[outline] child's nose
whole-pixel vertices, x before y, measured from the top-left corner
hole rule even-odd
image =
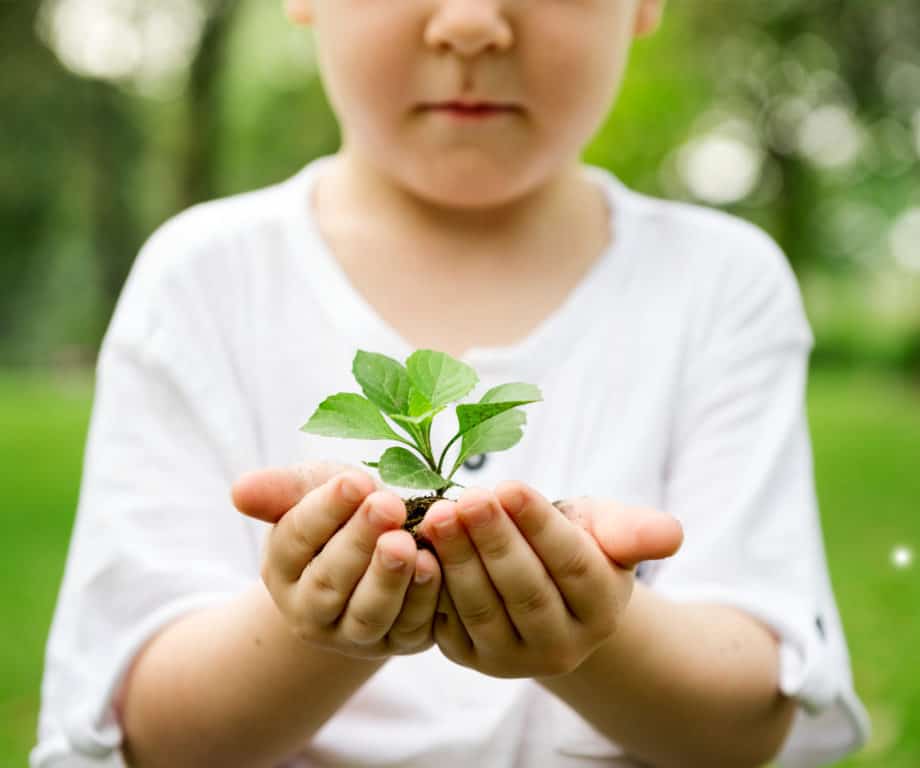
[[[425,41],[429,46],[443,50],[452,50],[465,57],[474,56],[488,50],[506,50],[513,41],[512,31],[505,14],[506,0],[442,0],[437,4],[425,31]]]

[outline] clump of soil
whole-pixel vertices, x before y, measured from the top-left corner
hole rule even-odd
[[[437,501],[442,499],[451,500],[444,496],[434,493],[426,495],[403,499],[407,512],[407,518],[403,528],[411,534],[420,548],[427,549],[434,553],[433,547],[429,540],[419,530],[422,522],[429,508]]]
[[[403,528],[411,534],[420,548],[427,549],[433,553],[435,552],[432,543],[418,530],[429,508],[437,501],[443,499],[454,501],[436,493],[426,495],[411,497],[403,500],[407,511],[407,518]],[[570,519],[574,520],[570,505],[566,504],[566,500],[561,499],[552,502],[555,507]]]

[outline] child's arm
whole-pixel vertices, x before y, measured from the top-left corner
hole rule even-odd
[[[262,583],[225,605],[191,614],[164,629],[141,654],[123,691],[120,717],[125,736],[122,748],[128,763],[135,768],[154,766],[271,766],[298,749],[380,666],[383,660],[361,660],[305,646],[289,629]]]
[[[564,700],[603,733],[618,743],[625,751],[658,768],[753,768],[767,764],[781,748],[795,715],[795,701],[778,692],[778,645],[769,631],[749,615],[730,606],[682,604],[666,599],[638,582],[617,632],[571,674],[542,680],[543,685]]]
[[[681,546],[682,534],[675,518],[652,510],[612,507],[597,518],[616,531],[594,531],[591,524],[574,525],[541,495],[523,483],[505,483],[492,492],[468,488],[456,503],[444,501],[431,506],[425,525],[438,551],[450,599],[442,602],[450,618],[436,624],[436,640],[444,652],[456,662],[498,677],[534,677],[630,754],[659,768],[761,765],[775,754],[787,732],[794,709],[776,692],[776,645],[764,627],[729,608],[680,606],[633,585],[633,568],[639,561],[670,556]],[[580,517],[600,502],[589,499],[581,503]],[[606,559],[589,531],[604,538]],[[453,532],[441,533],[438,526],[453,519]],[[621,517],[613,527],[612,513]]]
[[[429,552],[418,553],[410,535],[400,529],[406,511],[395,493],[373,490],[373,480],[360,470],[344,473],[309,492],[294,506],[278,503],[291,486],[271,486],[271,475],[237,481],[233,498],[242,512],[264,519],[276,519],[263,560],[262,582],[227,605],[197,613],[166,628],[141,655],[123,693],[124,750],[136,766],[271,766],[300,748],[393,653],[413,653],[431,645],[431,624],[440,584],[438,565]],[[357,495],[349,499],[342,488],[345,480],[357,485]],[[402,567],[385,566],[383,555],[394,555]],[[291,511],[266,511],[265,496],[278,508]]]
[[[657,595],[638,582],[617,633],[571,674],[540,681],[545,687],[563,699],[585,719],[631,754],[659,768],[713,768],[724,766],[761,766],[769,762],[782,746],[795,713],[795,701],[779,693],[777,643],[768,630],[748,615],[730,606],[679,604]]]
[[[617,635],[594,654],[576,674],[543,681],[545,686],[567,701],[590,722],[612,724],[605,728],[629,753],[653,755],[700,738],[719,749],[718,756],[702,760],[699,765],[729,765],[727,755],[736,748],[742,765],[762,765],[780,749],[795,713],[795,700],[777,693],[777,639],[773,631],[746,612],[724,605],[684,605],[667,599],[637,581]],[[660,557],[668,539],[667,526],[658,520],[649,525],[648,510],[582,496],[569,503],[568,516],[590,531],[607,556],[619,564]],[[593,683],[598,679],[615,679],[618,696],[601,700]],[[664,756],[651,762],[655,765],[691,765],[681,751],[669,760]],[[750,757],[760,744],[766,757],[751,763]],[[656,701],[650,691],[666,691],[666,702]],[[703,713],[708,711],[714,723],[707,727]],[[741,724],[725,727],[724,717]],[[662,715],[675,721],[663,725]],[[662,745],[661,732],[670,734]],[[641,540],[635,533],[642,527]],[[709,692],[708,700],[699,694]]]

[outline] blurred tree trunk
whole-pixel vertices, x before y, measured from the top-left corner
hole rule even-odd
[[[95,255],[106,305],[100,308],[101,320],[107,323],[144,238],[137,217],[134,190],[144,179],[135,177],[135,169],[140,168],[143,144],[132,110],[130,97],[113,85],[98,81],[80,83],[89,95],[86,159],[89,173],[87,215],[92,231],[92,251]],[[238,5],[237,0],[222,0],[211,5],[199,48],[189,71],[185,156],[179,158],[179,210],[216,196],[216,152],[220,109],[219,82],[224,56],[225,41]]]
[[[95,81],[84,84],[90,95],[87,157],[90,167],[88,206],[93,233],[93,250],[97,261],[107,306],[99,308],[103,318],[107,323],[125,280],[144,238],[139,229],[132,190],[144,180],[132,177],[141,160],[142,141],[132,115],[130,98],[113,86],[104,82]],[[238,5],[238,0],[222,0],[211,6],[198,51],[190,67],[187,98],[186,148],[178,169],[180,210],[217,195],[215,180],[220,107],[219,81],[224,58],[225,41]]]
[[[73,106],[72,83],[61,71],[51,53],[45,48],[34,45],[35,6],[30,3],[0,2],[0,83],[0,102],[3,106],[0,121],[0,351],[0,363],[23,358],[23,339],[30,321],[31,288],[50,262],[46,237],[54,223],[60,187],[68,182],[63,175],[66,135],[48,114]]]
[[[141,164],[142,141],[126,97],[114,85],[98,80],[80,83],[88,98],[89,106],[86,124],[86,160],[88,167],[88,193],[86,201],[92,248],[106,305],[100,308],[101,319],[107,323],[143,239],[135,213],[133,190],[138,181],[134,176],[135,169]]]
[[[816,221],[815,210],[821,200],[818,177],[813,169],[809,167],[801,157],[794,155],[784,155],[768,150],[770,155],[778,165],[782,173],[783,187],[776,204],[778,229],[774,236],[781,245],[794,271],[801,277],[809,265],[814,263],[819,252],[819,244],[815,235]]]
[[[211,5],[198,51],[192,63],[189,76],[187,104],[187,136],[186,153],[182,170],[179,203],[183,209],[196,203],[211,199],[219,194],[216,181],[221,108],[219,88],[225,57],[227,40],[240,4],[239,0],[216,0]]]

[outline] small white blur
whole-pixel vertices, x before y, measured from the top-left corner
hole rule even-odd
[[[897,569],[902,570],[909,568],[912,564],[914,555],[912,548],[902,545],[894,547],[891,552],[890,559],[891,564]]]

